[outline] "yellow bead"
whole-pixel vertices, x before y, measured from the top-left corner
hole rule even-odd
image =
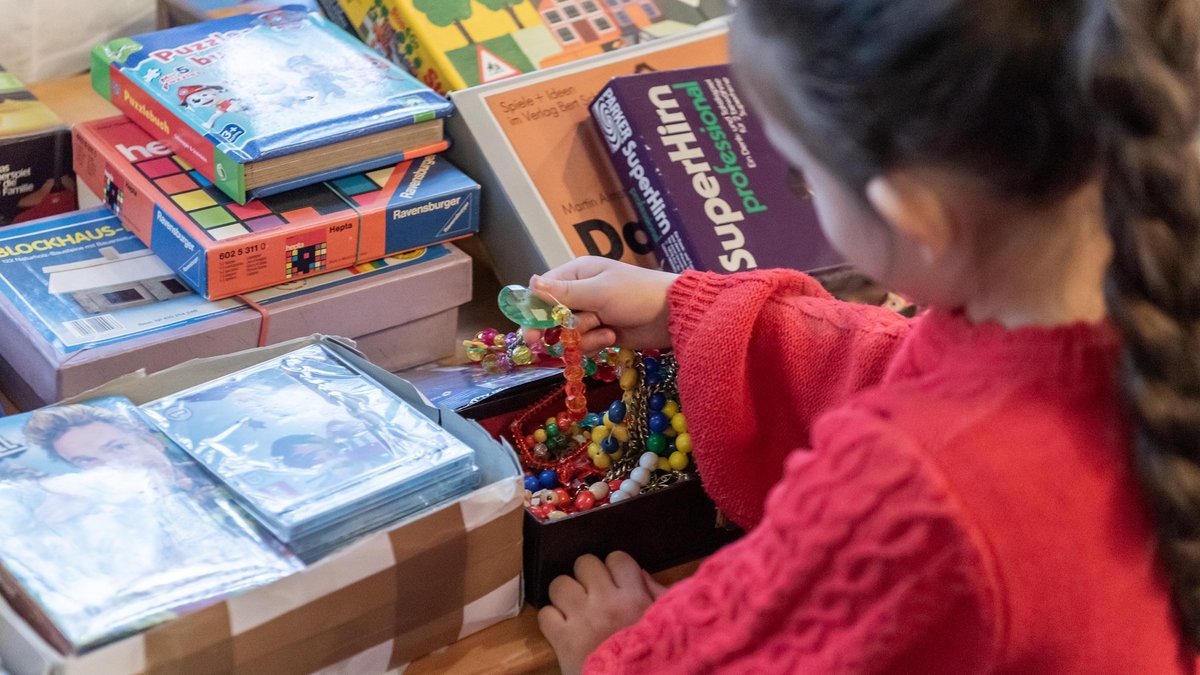
[[[617,364],[623,367],[629,367],[633,365],[635,359],[633,350],[628,349],[620,349],[617,354]]]
[[[663,435],[669,438],[674,438],[679,434],[672,428],[669,427],[663,431]]]
[[[671,400],[664,405],[662,412],[669,420],[681,411],[679,405],[676,401]]]
[[[612,435],[621,443],[627,443],[629,437],[627,427],[621,423],[620,425],[614,425],[611,430]]]
[[[548,437],[546,431],[543,429],[537,429],[533,434],[535,440],[539,443],[545,443]]]
[[[505,334],[497,334],[493,341],[494,346],[499,347],[506,347]]]
[[[606,428],[611,429],[615,424],[611,421],[607,412],[605,412],[603,419],[604,425]]]
[[[560,304],[554,307],[551,312],[551,318],[561,326],[566,326],[572,315],[571,310],[565,306]]]
[[[513,350],[512,357],[513,363],[519,366],[529,365],[534,361],[534,356],[531,349],[526,346],[522,345],[517,347]]]
[[[675,441],[677,450],[687,453],[692,452],[693,446],[690,434],[685,432],[678,435]]]
[[[619,380],[620,387],[626,391],[632,390],[636,386],[637,380],[637,372],[632,368],[626,368],[622,373]]]
[[[616,452],[609,455],[612,461],[616,461],[621,459],[623,457],[625,450],[622,448]]]
[[[588,449],[587,451],[590,458],[595,459],[598,455],[603,454],[603,451],[597,442],[593,442],[588,445]]]
[[[597,443],[604,439],[609,434],[608,428],[604,426],[597,426],[592,429],[591,434],[591,439]]]
[[[555,417],[551,417],[546,419],[545,426],[552,424],[553,424],[557,425],[557,418]]]
[[[677,432],[682,433],[687,432],[687,424],[683,413],[676,413],[671,419],[671,425]]]
[[[600,454],[592,458],[593,464],[600,469],[608,469],[611,464],[610,456],[602,452]]]
[[[657,461],[657,469],[661,471],[670,471],[671,467],[668,458],[663,457],[659,457]]]
[[[672,470],[682,470],[686,468],[689,462],[688,455],[684,452],[677,450],[670,455],[670,457],[666,460]]]

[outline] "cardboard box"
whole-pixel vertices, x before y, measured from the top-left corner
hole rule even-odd
[[[427,84],[442,93],[493,82],[682,32],[703,22],[729,13],[736,2],[727,0],[505,0],[486,2],[430,2],[422,0],[340,0],[341,7],[363,41],[392,61],[409,69]]]
[[[790,268],[808,271],[840,264],[842,260],[823,235],[811,197],[794,184],[788,164],[766,138],[763,127],[734,82],[728,64],[615,77],[591,105],[591,112],[628,199],[651,234],[657,255],[664,269],[678,273],[689,269],[727,273],[763,268]]]
[[[72,164],[70,131],[53,111],[28,91],[20,80],[0,66],[0,226],[75,210],[77,202]]]
[[[28,409],[54,402],[138,369],[154,372],[193,358],[213,356],[257,345],[261,336],[269,345],[320,330],[353,339],[379,365],[394,370],[449,356],[454,350],[458,307],[470,300],[472,289],[471,258],[451,246],[430,247],[419,256],[403,256],[313,277],[245,297],[263,307],[269,318],[264,329],[263,316],[240,300],[206,301],[189,291],[104,209],[98,209],[0,231],[0,383],[19,408]],[[93,304],[112,303],[89,313],[79,300]]]
[[[424,405],[416,389],[329,339],[313,336],[281,345],[192,362],[150,376],[133,375],[85,395],[123,395],[140,404],[222,376],[323,338],[339,353],[476,449],[484,485],[463,499],[368,537],[299,573],[80,656],[65,657],[52,650],[8,606],[0,603],[0,659],[13,675],[80,673],[191,672],[301,673],[329,669],[336,672],[375,673],[403,667],[417,657],[517,614],[520,608],[521,495],[520,472],[512,450],[495,442],[477,425],[451,412]]]
[[[649,233],[623,195],[621,183],[613,172],[602,141],[592,126],[587,106],[612,77],[650,70],[664,70],[728,62],[725,22],[716,22],[706,27],[558,67],[456,92],[450,96],[459,113],[449,119],[449,134],[456,140],[449,156],[484,187],[484,207],[487,226],[480,232],[501,282],[526,284],[531,276],[583,255],[604,256],[657,268]]]
[[[220,299],[473,234],[479,230],[479,186],[440,155],[430,155],[391,166],[293,190],[237,205],[168,149],[126,118],[116,117],[75,126],[75,161],[80,180],[96,195],[189,286],[210,299]]]

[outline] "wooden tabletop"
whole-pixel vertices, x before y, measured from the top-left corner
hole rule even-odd
[[[84,121],[117,115],[120,112],[105,99],[91,89],[90,77],[86,74],[64,79],[47,81],[29,85],[30,91],[57,114],[69,125]]]

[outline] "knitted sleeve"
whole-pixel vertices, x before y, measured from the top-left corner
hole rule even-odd
[[[672,340],[680,367],[679,389],[704,487],[726,515],[743,527],[753,526],[761,517],[766,493],[780,477],[786,455],[792,448],[811,447],[809,432],[814,419],[862,388],[878,383],[911,321],[888,309],[835,301],[813,278],[795,271],[772,270],[733,275],[686,273],[672,286],[669,296]]]
[[[588,658],[586,673],[704,672],[837,673],[947,673],[986,672],[997,656],[1002,619],[991,559],[937,474],[905,439],[867,415],[838,414],[833,431],[813,451],[792,454],[783,480],[772,490],[763,522],[745,537],[709,558],[693,577],[676,584],[652,606],[640,622],[608,639]]]

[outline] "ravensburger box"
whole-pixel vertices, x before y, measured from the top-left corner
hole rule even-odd
[[[0,602],[0,662],[13,675],[53,675],[179,672],[188,674],[234,672],[259,674],[329,672],[365,674],[401,669],[415,658],[517,614],[521,606],[522,500],[521,472],[513,449],[494,440],[481,427],[449,410],[430,407],[412,385],[373,364],[335,338],[312,336],[274,346],[189,362],[155,374],[131,374],[72,400],[120,394],[141,405],[320,341],[476,449],[482,486],[462,499],[365,538],[298,573],[79,656],[62,656],[45,643],[10,607]]]
[[[0,386],[20,409],[32,409],[66,398],[138,369],[153,372],[195,358],[219,355],[264,344],[272,344],[314,333],[335,333],[353,339],[371,361],[392,372],[454,354],[458,307],[470,300],[472,291],[471,258],[449,244],[303,279],[247,295],[269,316],[262,336],[263,316],[237,299],[209,301],[195,294],[105,209],[92,209],[0,231]]]

